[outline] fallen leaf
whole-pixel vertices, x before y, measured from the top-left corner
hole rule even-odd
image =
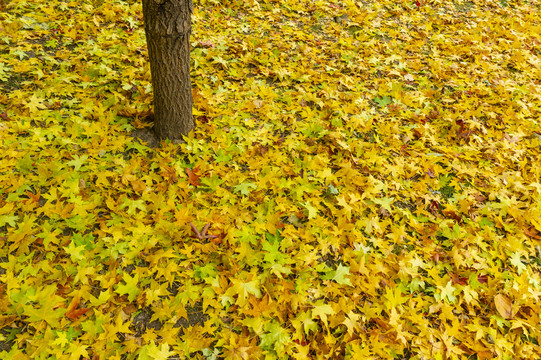
[[[512,304],[511,300],[504,295],[500,294],[497,294],[494,298],[494,302],[497,310],[500,315],[505,319],[510,319],[513,317],[512,308]]]

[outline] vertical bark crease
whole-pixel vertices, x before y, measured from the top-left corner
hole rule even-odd
[[[155,128],[156,133],[160,138],[179,139],[182,134],[187,134],[195,126],[192,115],[192,99],[190,75],[190,57],[191,14],[193,9],[192,0],[143,0],[143,12],[154,94],[154,106]]]

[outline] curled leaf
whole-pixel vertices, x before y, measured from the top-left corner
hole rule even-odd
[[[504,319],[510,319],[513,317],[512,310],[512,303],[510,299],[505,296],[501,294],[497,294],[494,298],[495,305],[498,312]]]

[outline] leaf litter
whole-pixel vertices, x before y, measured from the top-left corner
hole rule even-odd
[[[157,142],[149,134],[152,95],[140,3],[133,1],[63,1],[13,0],[0,2],[0,159],[0,354],[2,358],[279,359],[361,358],[366,359],[531,359],[540,357],[541,234],[540,127],[541,30],[539,1],[312,1],[200,0],[194,4],[191,60],[196,129],[181,143]],[[129,136],[134,132],[148,135],[141,142]]]

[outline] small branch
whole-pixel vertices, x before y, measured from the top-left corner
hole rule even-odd
[[[205,224],[201,232],[194,226],[192,222],[188,223],[190,224],[192,231],[195,234],[190,237],[195,238],[200,240],[207,239],[213,239],[218,237],[217,235],[207,234],[207,232],[210,226],[210,223]]]

